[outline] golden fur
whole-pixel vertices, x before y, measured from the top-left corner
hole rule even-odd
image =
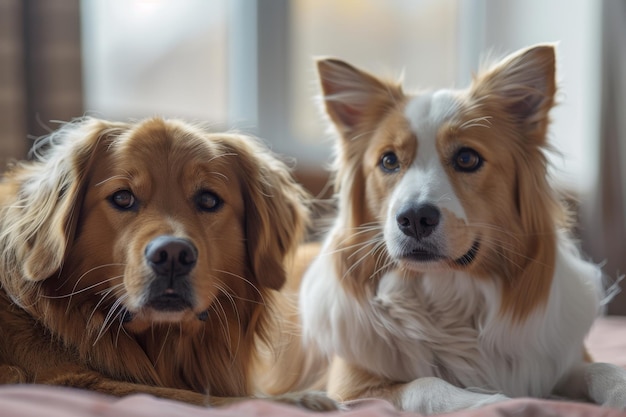
[[[308,213],[306,193],[293,181],[287,167],[251,137],[235,134],[208,133],[203,128],[180,121],[155,118],[128,125],[87,118],[66,125],[35,145],[33,161],[17,163],[4,177],[0,192],[0,382],[54,384],[94,390],[118,396],[141,392],[198,404],[219,404],[230,398],[255,394],[251,373],[259,344],[267,338],[274,292],[285,282],[284,264],[305,229]],[[160,236],[196,248],[198,257],[180,274],[174,269],[189,262],[184,252],[164,274],[170,277],[162,289],[154,289],[162,276],[150,263],[149,248]],[[325,399],[305,396],[282,399],[288,402],[302,403],[313,408],[329,406]]]

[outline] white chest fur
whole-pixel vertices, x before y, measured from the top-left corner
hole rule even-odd
[[[501,392],[510,396],[548,397],[558,380],[571,368],[582,361],[584,338],[599,310],[600,298],[600,272],[595,266],[580,260],[576,251],[562,237],[550,295],[547,304],[516,324],[501,313],[499,279],[491,281],[477,280],[463,273],[453,272],[417,276],[399,271],[390,272],[381,279],[375,297],[360,303],[344,291],[334,270],[331,256],[320,256],[305,275],[301,292],[301,307],[304,338],[309,343],[316,343],[321,350],[329,355],[337,355],[376,374],[396,382],[408,382],[420,377],[437,376],[459,386]]]

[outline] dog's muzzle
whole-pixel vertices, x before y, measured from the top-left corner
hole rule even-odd
[[[154,238],[147,246],[144,254],[146,263],[154,273],[155,278],[150,284],[147,306],[159,311],[180,311],[193,307],[194,299],[194,293],[191,283],[190,275],[198,261],[198,252],[194,244],[186,239],[165,235]]]

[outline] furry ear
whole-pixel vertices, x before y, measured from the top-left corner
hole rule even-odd
[[[334,59],[322,59],[317,61],[317,67],[326,111],[342,136],[349,139],[367,122],[371,123],[380,120],[383,116],[403,95],[400,85],[385,82],[340,60]]]
[[[239,137],[241,143],[233,150],[237,157],[237,164],[245,171],[245,176],[240,179],[243,187],[246,218],[245,223],[248,256],[250,260],[252,272],[260,285],[273,289],[280,289],[286,281],[285,264],[287,256],[293,253],[303,237],[309,218],[308,195],[293,178],[287,166],[270,153],[266,148],[251,137]]]
[[[497,98],[502,106],[514,120],[527,138],[539,145],[544,143],[549,120],[548,113],[554,103],[554,96],[556,91],[555,68],[555,48],[551,45],[537,45],[514,53],[505,58],[490,69],[484,72],[475,79],[472,88],[472,93],[478,99],[489,96]]]
[[[5,272],[32,281],[40,281],[49,277],[61,267],[65,257],[67,246],[72,239],[82,200],[86,179],[97,145],[108,126],[100,120],[86,118],[65,125],[48,136],[38,140],[31,151],[32,161],[18,163],[5,176],[2,186],[2,193],[7,192],[0,208],[0,243],[2,260]]]

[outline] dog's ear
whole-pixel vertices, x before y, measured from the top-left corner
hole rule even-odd
[[[241,181],[244,191],[246,239],[248,256],[250,260],[252,271],[260,285],[274,289],[280,289],[286,281],[285,265],[288,255],[292,254],[301,240],[309,220],[309,196],[295,180],[287,166],[273,155],[255,139],[250,137],[239,137],[243,141],[233,153],[237,155],[237,165],[245,171]]]
[[[517,124],[516,128],[523,132],[524,136],[536,145],[544,145],[549,119],[548,114],[554,103],[554,98],[556,90],[556,78],[555,49],[553,45],[538,45],[514,53],[505,58],[487,71],[483,71],[473,82],[473,95],[479,99],[485,97],[496,98],[498,103]]]
[[[361,130],[367,128],[367,124],[376,123],[399,101],[403,95],[400,85],[384,81],[343,61],[335,59],[322,59],[317,61],[317,67],[321,86],[323,102],[327,113],[343,137],[350,140]]]
[[[40,281],[46,279],[60,269],[64,260],[68,243],[72,240],[80,210],[86,179],[100,139],[109,126],[100,120],[90,118],[86,118],[65,125],[48,136],[37,141],[31,152],[32,160],[19,163],[5,176],[3,187],[10,194],[4,196],[0,214],[1,218],[0,244],[2,248],[2,261],[5,267],[13,270],[15,274],[32,281]]]

